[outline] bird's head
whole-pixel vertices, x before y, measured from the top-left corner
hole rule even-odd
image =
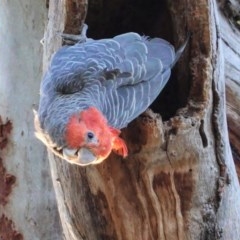
[[[104,160],[108,157],[112,150],[114,150],[119,154],[125,157],[127,156],[127,148],[123,140],[118,137],[120,131],[109,126],[106,119],[100,111],[94,107],[90,107],[82,111],[78,114],[75,114],[71,116],[66,126],[65,138],[67,147],[63,148],[63,157],[68,161],[80,165],[98,164]]]

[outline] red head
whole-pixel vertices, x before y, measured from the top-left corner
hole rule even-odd
[[[115,129],[109,126],[106,119],[99,110],[94,107],[91,107],[87,109],[82,111],[78,114],[72,116],[69,121],[66,127],[66,137],[67,147],[70,149],[84,149],[84,153],[90,153],[96,157],[96,160],[83,160],[84,164],[88,164],[94,161],[93,163],[98,163],[102,161],[107,158],[113,149],[119,154],[125,157],[127,156],[127,148],[123,140],[117,136],[120,134],[120,130]],[[78,161],[82,161],[79,158]]]

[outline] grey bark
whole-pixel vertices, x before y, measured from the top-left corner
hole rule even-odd
[[[1,1],[0,14],[0,114],[3,124],[9,119],[12,124],[12,130],[8,135],[8,142],[5,146],[1,145],[0,149],[1,169],[0,199],[5,201],[0,201],[0,236],[1,240],[20,239],[32,240],[45,239],[58,240],[62,239],[61,227],[57,210],[54,190],[53,190],[46,150],[36,139],[34,135],[33,114],[33,108],[36,108],[39,98],[39,86],[42,74],[42,48],[40,41],[43,36],[47,10],[43,1],[35,1],[25,0],[23,1]],[[5,140],[1,138],[3,133],[1,131],[0,136],[0,141],[2,144]]]

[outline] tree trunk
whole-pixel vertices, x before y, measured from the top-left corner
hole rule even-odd
[[[47,9],[42,1],[35,0],[13,1],[1,1],[0,14],[0,240],[41,240],[45,239],[58,240],[62,239],[61,227],[49,168],[49,163],[46,158],[47,153],[43,146],[34,136],[33,111],[39,98],[39,85],[42,74],[42,48],[40,41],[43,35]]]
[[[229,134],[230,142],[235,163],[239,178],[240,179],[240,120],[240,81],[240,56],[239,58],[240,53],[239,49],[240,43],[240,36],[239,32],[240,28],[239,15],[236,13],[240,12],[240,4],[234,0],[228,1],[221,1],[221,8],[223,12],[227,19],[222,15],[220,15],[220,19],[221,33],[224,48],[225,74],[226,87],[227,111],[227,115]]]
[[[240,191],[229,143],[226,119],[225,94],[225,77],[227,81],[227,91],[233,90],[229,83],[233,81],[239,85],[239,65],[235,64],[234,60],[239,54],[239,34],[222,14],[216,1],[201,0],[197,1],[136,1],[117,0],[106,2],[103,7],[102,1],[89,1],[87,21],[90,37],[107,37],[127,31],[136,31],[152,36],[160,36],[174,41],[177,47],[183,42],[188,32],[192,34],[186,50],[162,96],[158,98],[148,111],[132,122],[123,132],[123,137],[127,142],[130,153],[128,158],[124,160],[113,154],[103,164],[82,168],[68,163],[49,154],[53,182],[57,197],[59,211],[65,238],[70,240],[85,239],[159,239],[163,240],[204,239],[240,239]],[[49,22],[45,37],[45,50],[44,63],[47,67],[51,54],[62,44],[53,36],[58,31],[76,34],[86,15],[86,0],[67,0],[60,2],[50,1],[49,10]],[[229,66],[236,71],[228,73]]]

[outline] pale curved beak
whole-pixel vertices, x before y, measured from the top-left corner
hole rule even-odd
[[[77,156],[78,149],[75,149],[63,148],[62,154],[63,152],[63,158],[68,161],[73,161]]]
[[[83,147],[79,149],[75,149],[63,148],[63,158],[68,161],[72,163],[74,163],[78,165],[85,166],[90,164],[94,164],[94,163],[97,159],[97,157],[87,148]]]
[[[88,148],[83,148],[85,147],[81,148],[80,148],[77,154],[78,154],[78,161],[79,165],[87,165],[91,164],[98,159],[97,158]]]

